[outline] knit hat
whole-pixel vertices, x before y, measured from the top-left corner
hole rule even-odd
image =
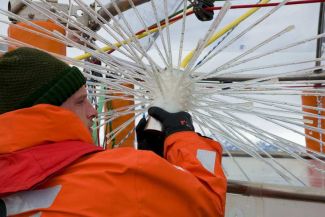
[[[31,48],[23,47],[7,53],[0,57],[0,114],[18,109],[29,107],[38,104],[49,104],[59,106],[84,85],[86,81],[80,70],[76,67],[72,67],[45,52]]]

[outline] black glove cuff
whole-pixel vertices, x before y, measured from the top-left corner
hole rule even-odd
[[[166,137],[177,132],[189,131],[193,131],[195,130],[187,126],[179,126],[175,128],[171,128],[164,130]]]
[[[7,216],[7,212],[6,205],[2,199],[0,199],[0,217],[6,217]]]

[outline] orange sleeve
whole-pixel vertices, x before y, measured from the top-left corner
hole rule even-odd
[[[164,146],[165,146],[165,158],[171,163],[184,169],[194,175],[211,194],[217,204],[220,216],[224,216],[225,203],[226,197],[227,182],[221,166],[222,148],[218,142],[200,136],[194,132],[187,131],[185,132],[181,132],[175,133],[166,138]],[[210,161],[210,172],[207,168],[205,161]]]

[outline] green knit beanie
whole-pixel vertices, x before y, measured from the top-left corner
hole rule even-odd
[[[0,57],[0,114],[18,109],[29,107],[38,104],[49,104],[59,106],[84,85],[86,81],[80,70],[76,67],[72,67],[45,52],[31,48],[23,47],[7,53]]]

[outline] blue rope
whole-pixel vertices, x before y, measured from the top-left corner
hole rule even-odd
[[[213,49],[210,49],[208,53],[196,64],[196,66],[200,65],[216,48],[227,38],[234,29],[235,27],[233,28],[227,32],[227,33],[224,37],[220,39],[216,45],[211,48]]]

